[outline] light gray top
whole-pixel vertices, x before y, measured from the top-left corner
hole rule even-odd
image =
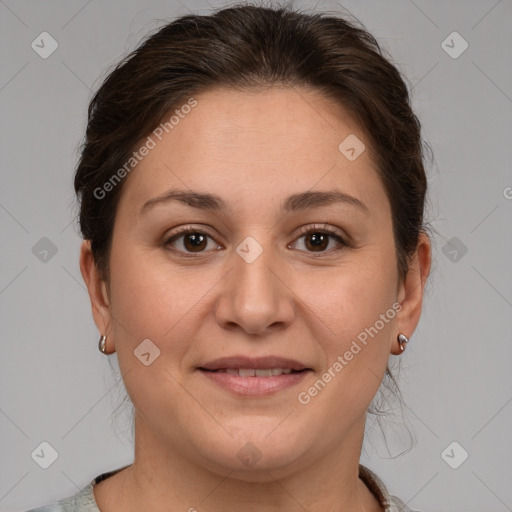
[[[28,512],[100,512],[94,497],[93,490],[93,486],[103,480],[127,467],[127,466],[100,475],[95,478],[87,485],[74,495],[60,500],[57,503],[29,510]],[[398,498],[389,494],[384,484],[377,475],[367,468],[360,464],[359,469],[359,476],[375,496],[385,512],[415,512]]]

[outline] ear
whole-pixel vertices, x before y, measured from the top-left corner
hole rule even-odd
[[[418,324],[421,314],[423,297],[426,281],[430,272],[431,262],[431,246],[429,236],[421,231],[416,250],[409,261],[409,269],[405,278],[399,287],[398,296],[398,301],[401,305],[401,309],[398,313],[396,322],[397,330],[392,346],[391,353],[399,356],[402,352],[396,339],[399,333],[405,334],[408,338],[412,335]]]
[[[90,240],[84,240],[81,246],[80,259],[80,267],[81,273],[88,290],[94,321],[99,331],[103,335],[107,335],[107,353],[112,352],[114,347],[113,342],[108,335],[111,334],[112,322],[112,317],[106,283],[102,278],[99,272],[91,250]]]

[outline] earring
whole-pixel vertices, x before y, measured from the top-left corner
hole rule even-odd
[[[106,355],[108,355],[106,351],[106,336],[102,334],[99,340],[98,347],[100,352]]]
[[[397,338],[398,340],[399,345],[402,352],[406,349],[405,344],[410,340],[404,334],[400,333]]]

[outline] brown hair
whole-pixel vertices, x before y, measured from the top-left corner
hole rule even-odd
[[[423,214],[427,183],[423,163],[423,151],[419,122],[411,107],[407,88],[399,72],[385,57],[375,38],[365,30],[342,18],[318,14],[304,14],[286,7],[273,8],[241,5],[220,10],[209,16],[186,15],[169,23],[150,36],[134,51],[121,61],[106,78],[90,102],[86,135],[74,180],[74,187],[80,202],[80,226],[83,237],[90,240],[97,267],[108,282],[109,256],[116,211],[123,183],[117,184],[99,198],[97,193],[128,161],[140,140],[152,132],[170,111],[201,91],[220,86],[250,89],[280,85],[312,87],[340,104],[349,111],[364,130],[370,142],[371,152],[390,202],[399,273],[402,278],[408,269],[407,258],[416,248],[420,231],[424,231]]]

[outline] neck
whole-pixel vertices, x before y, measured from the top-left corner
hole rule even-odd
[[[192,512],[206,508],[209,512],[222,512],[240,503],[246,512],[287,512],[301,508],[310,512],[330,511],[377,512],[382,510],[375,497],[358,477],[360,456],[364,430],[364,418],[355,423],[345,438],[342,446],[332,447],[325,453],[308,455],[283,467],[262,468],[245,472],[213,466],[211,461],[193,461],[180,447],[170,446],[154,435],[140,415],[135,416],[135,457],[133,465],[111,478],[113,484],[108,493],[98,493],[97,500],[101,497],[106,512],[110,510],[123,510],[127,511],[149,509],[154,511],[185,510]],[[116,504],[110,508],[106,503]]]

